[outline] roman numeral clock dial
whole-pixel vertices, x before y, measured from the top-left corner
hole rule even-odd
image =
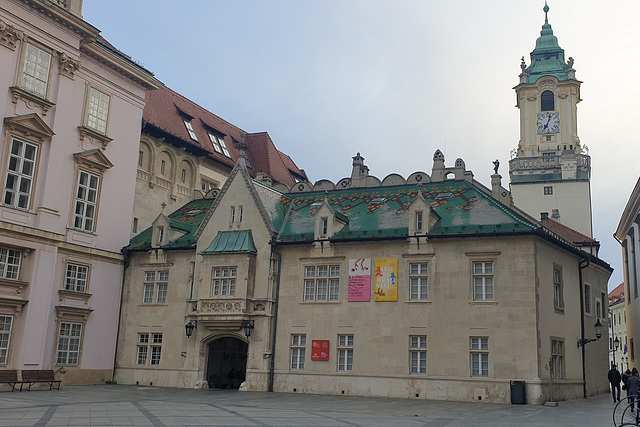
[[[537,114],[537,134],[544,134],[559,133],[560,125],[560,121],[558,112],[544,112]]]

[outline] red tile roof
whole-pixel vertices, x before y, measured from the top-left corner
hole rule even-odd
[[[262,172],[268,175],[273,179],[288,186],[292,186],[296,182],[291,173],[306,177],[305,173],[287,156],[278,151],[267,132],[249,133],[219,117],[174,91],[166,87],[147,92],[146,99],[146,105],[143,112],[143,120],[161,130],[180,139],[183,144],[187,146],[202,148],[209,152],[207,156],[231,168],[236,162],[238,158],[238,152],[233,141],[242,142],[242,135],[246,134],[246,141],[250,146],[248,157],[253,167],[253,172]],[[216,152],[208,134],[208,128],[224,135],[224,141],[231,158]],[[194,141],[190,136],[186,128],[181,113],[191,118],[191,122],[198,141]]]
[[[619,285],[608,294],[609,299],[613,302],[614,302],[622,298],[624,298],[624,283],[622,283]]]
[[[583,244],[598,243],[598,241],[577,231],[558,222],[548,217],[541,219],[541,222],[544,226],[565,239],[573,243],[578,244]]]

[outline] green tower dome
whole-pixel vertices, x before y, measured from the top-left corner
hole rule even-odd
[[[562,81],[576,78],[569,71],[573,71],[571,65],[565,62],[564,50],[558,44],[557,37],[553,35],[553,31],[551,26],[548,22],[548,15],[549,8],[546,2],[543,10],[545,13],[545,22],[540,33],[540,37],[536,41],[536,48],[530,53],[531,65],[524,70],[527,76],[527,83],[534,83],[540,78],[544,76],[553,76]]]

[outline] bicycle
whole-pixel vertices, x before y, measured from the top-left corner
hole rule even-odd
[[[640,404],[640,400],[638,395],[631,395],[620,400],[616,405],[613,411],[613,422],[615,427],[632,426],[640,427],[640,413],[638,409],[638,404]]]

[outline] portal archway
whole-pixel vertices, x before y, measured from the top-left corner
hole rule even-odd
[[[224,337],[215,340],[208,344],[208,354],[207,373],[206,377],[210,388],[231,389],[238,389],[240,385],[245,379],[248,347],[247,343],[237,338],[231,337]]]

